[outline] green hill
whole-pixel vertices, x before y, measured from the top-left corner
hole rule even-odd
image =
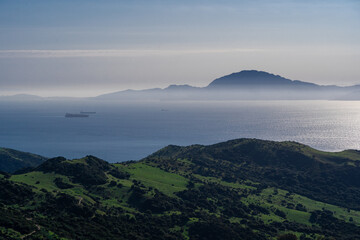
[[[235,182],[240,179],[259,182],[273,187],[277,187],[301,194],[317,200],[359,210],[360,188],[360,152],[355,150],[348,150],[336,153],[330,153],[319,151],[295,142],[276,142],[253,139],[239,139],[208,146],[197,145],[186,147],[169,146],[153,154],[146,159],[150,162],[154,162],[163,169],[177,169],[184,172],[191,172],[205,176],[219,178],[225,181]],[[189,162],[184,166],[179,166],[179,159],[185,159]]]
[[[140,161],[111,164],[92,156],[87,156],[81,159],[69,160],[60,157],[48,160],[33,170],[19,174],[0,174],[0,239],[360,239],[360,189],[358,185],[360,153],[353,150],[336,153],[321,152],[304,145],[292,142],[276,142],[251,139],[240,139],[208,146],[196,145],[185,147],[169,146]]]
[[[24,152],[19,151],[7,148],[0,148],[0,171],[11,173],[21,169],[31,167],[35,167],[39,165],[46,160],[46,158],[41,156],[30,153]]]

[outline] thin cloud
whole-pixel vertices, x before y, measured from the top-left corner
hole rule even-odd
[[[163,56],[172,55],[202,54],[230,53],[239,52],[254,52],[265,51],[262,49],[254,49],[250,48],[246,49],[241,49],[238,48],[234,49],[213,49],[191,50],[126,50],[119,50],[115,49],[109,50],[0,50],[0,58],[59,58],[94,57],[125,57],[146,56],[159,55],[157,56],[165,55]]]

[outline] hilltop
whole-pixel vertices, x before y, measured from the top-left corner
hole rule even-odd
[[[250,70],[245,70],[243,71],[224,76],[214,80],[206,88],[230,88],[237,87],[235,88],[243,87],[248,88],[248,87],[271,88],[288,88],[295,87],[300,90],[304,88],[313,89],[319,89],[320,86],[312,83],[304,82],[298,80],[294,81],[288,79],[281,76],[262,71]]]
[[[0,148],[0,171],[11,173],[21,169],[31,167],[35,167],[39,165],[44,162],[47,158],[35,154],[19,151],[13,149],[5,148]]]
[[[174,168],[179,163],[173,159],[188,159],[192,163],[186,167],[180,167],[185,172],[191,172],[205,176],[218,178],[230,182],[235,182],[240,179],[253,181],[262,183],[273,187],[277,187],[301,194],[317,200],[355,209],[360,210],[360,206],[357,201],[360,199],[360,194],[353,189],[360,189],[360,151],[352,150],[348,150],[336,153],[329,153],[316,150],[304,145],[294,142],[277,142],[252,139],[239,139],[208,146],[197,145],[186,147],[169,146],[151,155],[147,158],[150,162],[155,162],[160,166],[164,168]]]
[[[0,174],[0,232],[5,239],[218,239],[360,239],[360,151],[348,150],[335,153],[323,152],[295,142],[277,142],[252,139],[238,139],[207,146],[197,145],[183,147],[171,145],[154,153],[143,160],[112,164],[92,156],[71,160],[60,157],[49,159],[37,167],[17,174]]]

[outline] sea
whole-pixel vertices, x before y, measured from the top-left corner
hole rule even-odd
[[[93,155],[110,162],[121,162],[131,160],[139,160],[160,149],[170,144],[183,146],[195,144],[202,144],[207,145],[238,138],[254,138],[279,141],[296,141],[324,151],[341,151],[347,149],[360,149],[360,101],[152,101],[140,102],[85,100],[61,100],[47,99],[32,101],[0,101],[0,147],[5,147],[50,157],[63,156],[70,159],[78,158],[88,155]],[[85,118],[66,118],[65,113],[78,113],[82,111],[97,112]]]

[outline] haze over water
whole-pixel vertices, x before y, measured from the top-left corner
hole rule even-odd
[[[164,102],[160,101],[148,102],[120,102],[98,101],[64,101],[46,100],[29,102],[0,102],[0,146],[35,153],[49,157],[62,156],[69,158],[76,158],[88,155],[94,155],[110,162],[117,162],[129,160],[138,160],[167,145],[211,144],[237,138],[256,138],[281,141],[290,140],[306,144],[317,149],[329,151],[340,151],[346,149],[360,149],[360,102],[341,101],[202,101]],[[75,113],[82,111],[97,111],[88,118],[64,118],[66,112]]]

